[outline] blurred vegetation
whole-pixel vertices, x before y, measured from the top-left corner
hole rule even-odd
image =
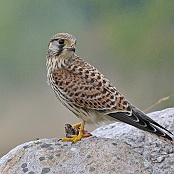
[[[174,1],[156,0],[151,1],[145,0],[140,1],[138,0],[89,0],[85,1],[77,0],[61,0],[57,1],[53,0],[48,1],[44,0],[40,0],[36,1],[32,0],[28,1],[17,0],[15,1],[8,0],[0,2],[0,99],[0,156],[1,156],[20,143],[40,137],[58,137],[63,136],[63,128],[65,122],[73,123],[79,121],[68,110],[64,108],[56,98],[46,83],[46,79],[45,56],[49,39],[55,34],[59,32],[68,32],[74,35],[77,39],[77,54],[79,55],[102,71],[123,94],[134,104],[143,109],[145,109],[152,105],[161,98],[173,94],[174,90],[174,10]],[[162,109],[168,107],[173,107],[174,103],[174,97],[155,107],[150,111]]]

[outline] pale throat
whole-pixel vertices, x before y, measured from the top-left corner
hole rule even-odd
[[[53,73],[58,70],[67,66],[69,61],[74,57],[74,53],[71,52],[71,54],[62,54],[58,56],[55,56],[47,60],[47,72],[48,70],[47,74],[50,75],[52,73]]]

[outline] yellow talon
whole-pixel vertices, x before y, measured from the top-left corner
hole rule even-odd
[[[75,143],[76,142],[82,139],[83,138],[91,136],[91,134],[89,133],[83,133],[85,132],[84,129],[84,123],[80,123],[72,125],[68,124],[65,124],[65,129],[66,137],[61,139],[63,141],[70,141]]]

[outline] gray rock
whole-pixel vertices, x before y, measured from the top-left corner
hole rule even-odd
[[[57,139],[40,139],[42,140],[28,142],[18,146],[0,159],[0,173],[5,174],[17,174],[24,173],[33,174],[58,173],[62,174],[77,173],[90,173],[95,174],[99,173],[132,174],[141,174],[139,173],[148,174],[152,173],[155,174],[174,174],[174,151],[173,146],[166,143],[152,136],[126,124],[119,123],[115,123],[97,129],[91,133],[97,137],[90,137],[82,140],[74,144],[66,142],[62,142]],[[149,116],[167,128],[172,132],[174,131],[174,108],[149,114]]]
[[[154,173],[154,167],[138,153],[133,151],[130,147],[123,143],[118,140],[107,139],[103,138],[90,137],[78,142],[74,144],[65,142],[60,142],[56,139],[44,139],[36,141],[29,142],[18,146],[11,151],[0,160],[0,173],[5,174],[16,174],[27,173],[34,174],[42,173],[40,174],[51,173],[67,174],[78,173],[90,173],[95,174],[99,173],[136,174],[142,173],[147,174]]]
[[[101,127],[93,131],[92,134],[98,137],[105,138],[118,139],[123,142],[124,142],[129,145],[132,149],[138,152],[156,168],[158,169],[158,173],[161,174],[174,174],[174,146],[167,143],[158,139],[158,138],[153,136],[148,133],[145,132],[126,124],[117,122],[112,124]],[[155,112],[148,114],[149,118],[150,117],[166,128],[173,133],[174,133],[174,108],[169,108],[164,110]]]

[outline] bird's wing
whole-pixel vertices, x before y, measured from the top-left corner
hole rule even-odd
[[[126,112],[131,115],[131,109],[129,106],[129,104],[122,94],[118,92],[114,86],[96,69],[95,68],[84,70],[81,67],[77,69],[79,70],[74,71],[70,71],[66,69],[61,68],[63,69],[57,71],[53,74],[53,78],[59,89],[64,96],[64,98],[68,103],[72,103],[79,107],[90,109],[93,109],[103,113],[122,112]]]

